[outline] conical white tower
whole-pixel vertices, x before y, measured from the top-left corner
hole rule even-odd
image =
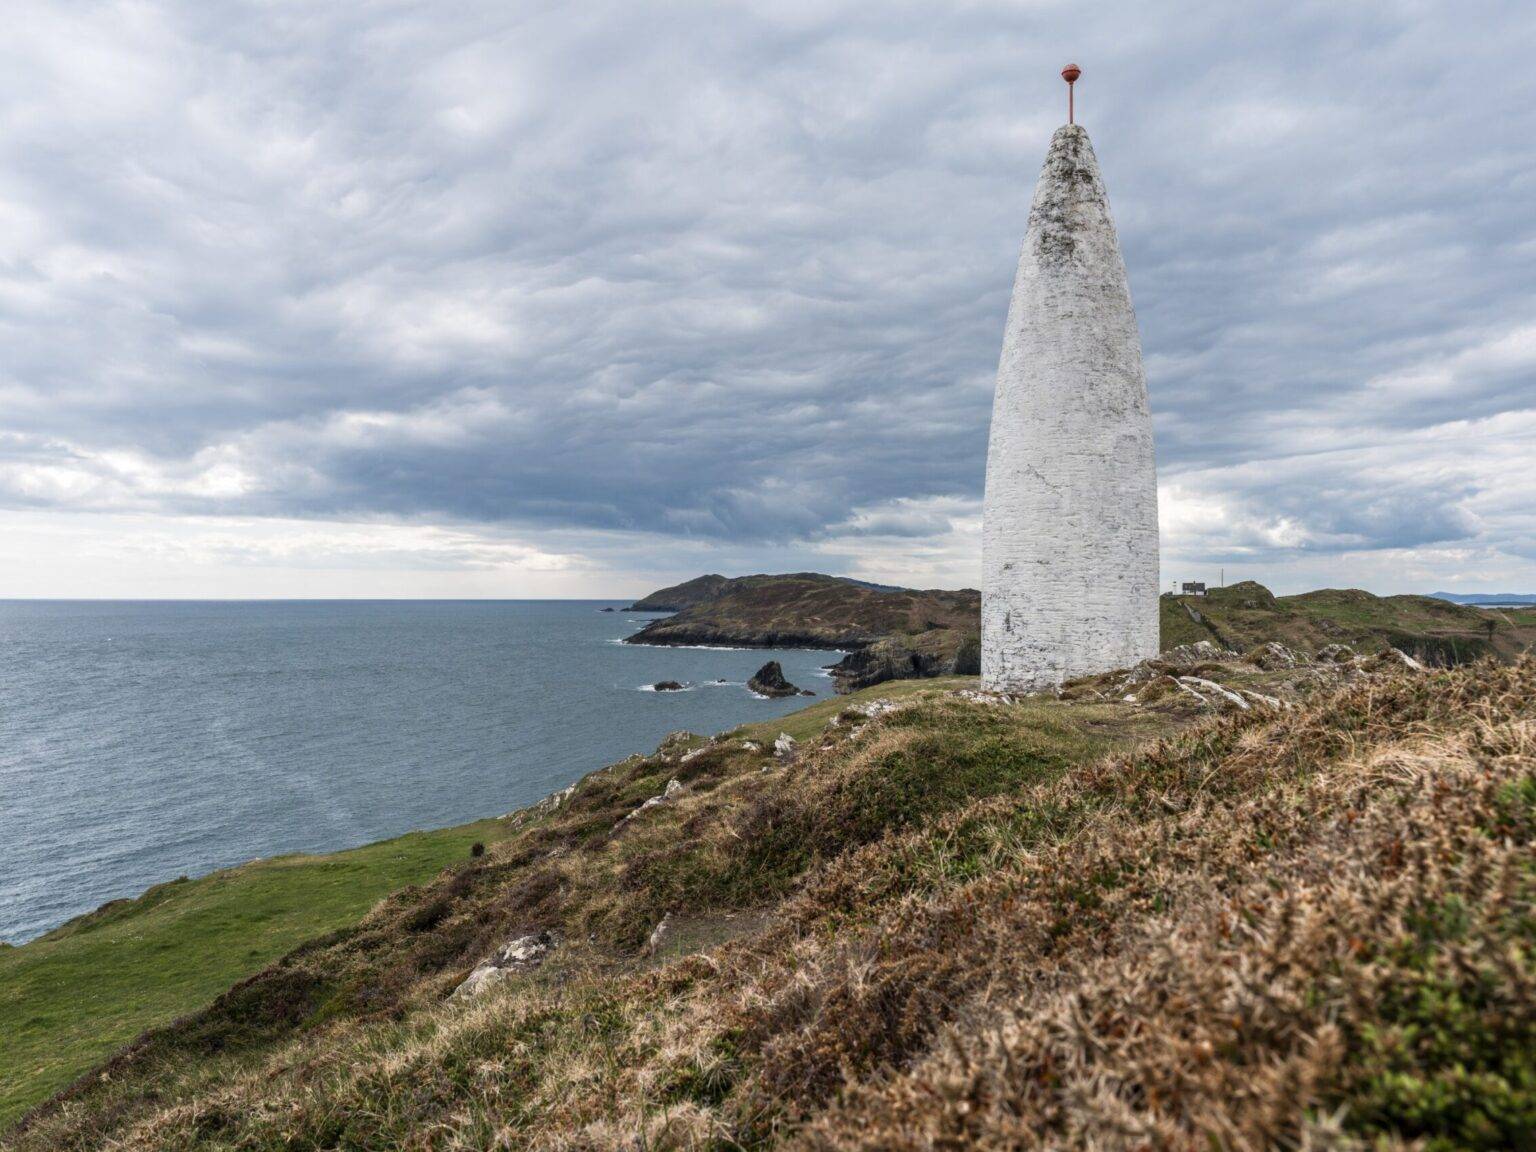
[[[1156,478],[1152,432],[1139,337],[1123,263],[1098,166],[1085,130],[1069,123],[1056,131],[1035,192],[1011,301],[996,386],[987,463],[983,540],[982,675],[985,686],[1002,691],[1030,690],[1121,667],[1155,655],[1159,647],[1159,576]]]

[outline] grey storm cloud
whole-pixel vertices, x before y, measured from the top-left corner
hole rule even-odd
[[[1085,68],[1078,104],[1104,168],[1142,325],[1163,481],[1192,502],[1221,501],[1223,521],[1180,520],[1191,555],[1386,548],[1462,540],[1529,555],[1529,521],[1507,489],[1536,498],[1536,480],[1502,471],[1529,459],[1536,376],[1536,12],[1526,2],[1333,4],[715,3],[18,3],[0,59],[0,505],[309,518],[363,516],[650,534],[742,544],[936,532],[981,491],[992,373],[1032,185],[1065,99],[1056,71],[1071,57]],[[1468,465],[1488,434],[1507,444],[1499,470]]]

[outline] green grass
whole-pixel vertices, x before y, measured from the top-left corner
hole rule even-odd
[[[421,832],[330,855],[277,857],[153,888],[136,900],[115,902],[22,946],[0,951],[0,1129],[150,1027],[164,1024],[207,1003],[233,983],[256,972],[302,942],[355,921],[388,892],[431,878],[448,864],[467,858],[472,842],[502,839],[506,825],[490,820],[439,831]]]
[[[1164,595],[1159,600],[1160,620],[1160,649],[1167,650],[1181,645],[1196,643],[1203,640],[1214,641],[1215,637],[1208,626],[1194,620],[1189,613],[1189,607],[1197,612],[1201,609],[1198,601],[1191,603],[1187,609],[1185,599]]]

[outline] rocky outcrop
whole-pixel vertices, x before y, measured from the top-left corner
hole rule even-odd
[[[1251,706],[1241,695],[1212,680],[1199,677],[1189,676],[1177,678],[1179,685],[1189,691],[1204,703],[1214,700],[1246,712]]]
[[[1371,666],[1378,669],[1390,669],[1400,667],[1405,667],[1412,671],[1422,672],[1427,670],[1425,665],[1401,650],[1394,648],[1389,648],[1369,659],[1366,663]]]
[[[701,737],[696,734],[686,730],[678,730],[668,734],[659,744],[653,755],[660,757],[664,762],[670,762],[690,750]]]
[[[1232,654],[1210,641],[1199,641],[1192,644],[1180,645],[1161,653],[1147,662],[1154,666],[1161,666],[1165,669],[1191,669],[1232,656]]]
[[[1280,670],[1293,668],[1304,662],[1298,655],[1279,642],[1271,641],[1257,646],[1249,651],[1243,659],[1247,662],[1265,670]]]
[[[480,963],[452,994],[453,1000],[474,998],[511,975],[538,967],[555,944],[553,936],[547,930],[515,937],[486,960]]]
[[[829,667],[836,691],[844,694],[892,680],[954,675],[976,675],[980,669],[979,635],[972,633],[956,633],[945,630],[913,636],[891,637],[852,652],[838,663]]]
[[[647,799],[636,808],[624,816],[614,828],[617,828],[647,811],[670,803],[683,788],[681,782],[675,777],[669,780],[663,792]]]
[[[650,687],[654,692],[668,692],[681,691],[685,689],[685,684],[674,680],[666,680],[653,683]]]
[[[773,698],[796,696],[815,696],[814,692],[799,688],[786,680],[779,661],[768,661],[747,682],[748,689],[758,695]]]

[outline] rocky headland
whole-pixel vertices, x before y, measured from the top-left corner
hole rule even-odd
[[[979,593],[974,590],[945,591],[889,588],[813,572],[728,578],[711,575],[656,592],[635,603],[633,611],[673,611],[626,638],[626,643],[671,646],[711,646],[823,649],[848,653],[830,669],[836,690],[845,693],[893,679],[975,674],[979,669]]]

